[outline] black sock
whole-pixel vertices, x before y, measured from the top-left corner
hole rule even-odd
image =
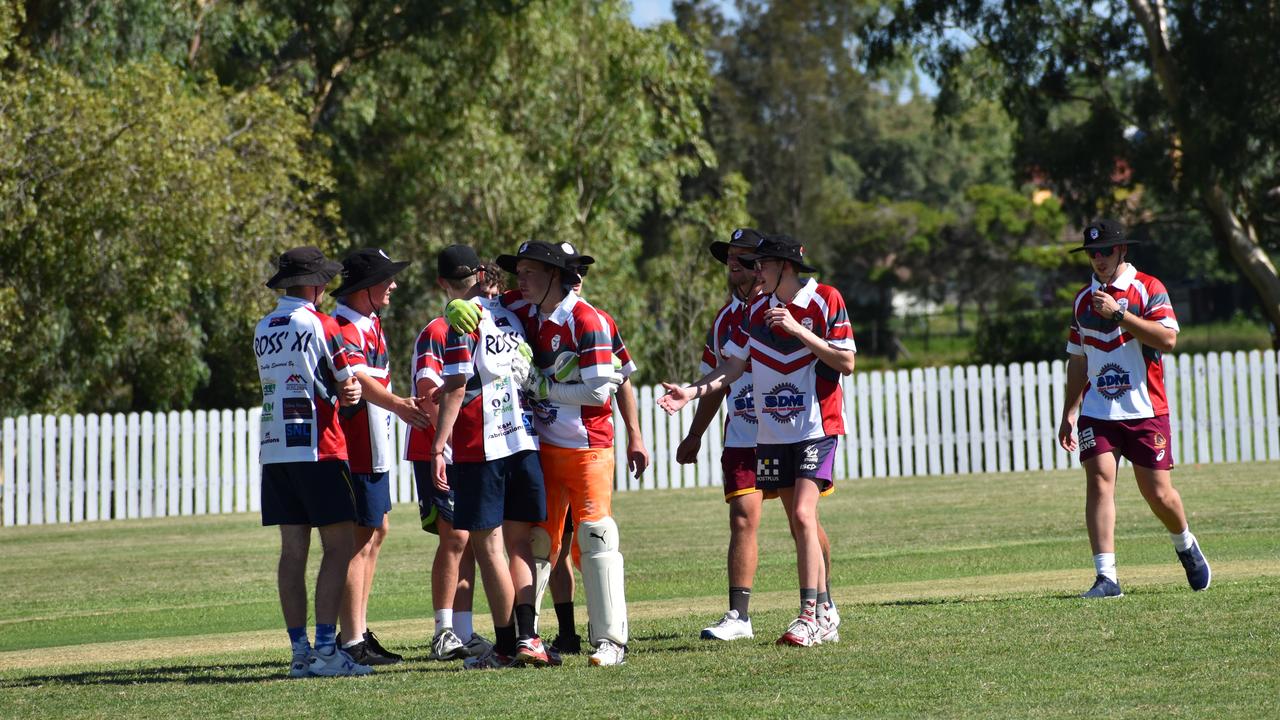
[[[535,616],[534,609],[532,604],[524,603],[526,604],[517,604],[514,612],[516,625],[519,639],[527,639],[531,637],[535,634]]]
[[[749,606],[751,591],[749,587],[730,586],[729,591],[729,606],[730,610],[736,610],[740,620],[749,620]]]
[[[574,618],[574,603],[571,601],[562,603],[555,603],[554,608],[559,627],[558,632],[559,636],[563,638],[569,638],[576,634]]]
[[[495,627],[495,648],[498,653],[509,657],[515,654],[516,648],[516,633],[514,624],[503,627]]]

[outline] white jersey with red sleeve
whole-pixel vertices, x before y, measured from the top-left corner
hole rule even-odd
[[[1086,357],[1088,382],[1084,391],[1081,415],[1104,420],[1122,420],[1148,418],[1168,414],[1169,410],[1164,383],[1162,356],[1158,350],[1144,345],[1112,319],[1101,317],[1093,311],[1092,294],[1104,286],[1095,279],[1077,294],[1073,307],[1073,319],[1066,348],[1068,354]],[[1139,272],[1130,263],[1105,290],[1128,312],[1178,332],[1179,328],[1166,288],[1156,277]]]
[[[263,406],[260,421],[260,459],[263,464],[347,459],[346,439],[337,415],[339,385],[353,376],[338,325],[333,318],[317,311],[312,303],[287,295],[280,298],[276,308],[259,322],[255,329],[254,345],[263,393]]]
[[[797,338],[783,331],[769,328],[765,321],[765,311],[783,304],[771,294],[756,299],[751,305],[746,323],[734,330],[725,350],[726,356],[751,360],[758,423],[757,444],[787,444],[844,434],[843,403],[839,372],[820,361],[814,353]],[[798,322],[835,348],[857,351],[843,299],[838,290],[810,279],[786,306]]]
[[[356,405],[338,409],[348,448],[348,461],[351,472],[364,474],[388,472],[394,459],[393,430],[393,413],[362,398]],[[340,301],[334,314],[343,338],[345,348],[353,373],[363,373],[390,391],[389,355],[378,315],[363,315]]]
[[[518,348],[525,338],[521,322],[515,315],[502,308],[500,301],[473,300],[481,309],[480,325],[471,333],[462,336],[450,329],[445,346],[443,377],[461,375],[467,378],[463,402],[453,428],[450,442],[455,463],[470,463],[492,461],[526,450],[537,450],[537,445],[531,432],[531,422],[524,411],[517,383],[513,377],[513,363],[519,355]]]
[[[421,332],[415,341],[413,382],[416,396],[418,383],[425,380],[434,391],[444,385],[442,379],[446,340],[449,329],[447,321],[443,316],[432,320]],[[410,425],[406,440],[405,459],[411,461],[432,461],[432,445],[435,439],[435,426],[429,426],[425,429],[419,429]],[[451,450],[446,444],[443,455],[446,464],[451,461]]]
[[[753,379],[750,360],[747,359],[746,369],[740,377],[731,384],[726,400],[728,407],[724,431],[724,447],[755,447],[758,421],[756,416],[752,393]],[[729,357],[726,351],[734,329],[743,325],[748,305],[734,295],[718,312],[709,331],[703,353],[700,371],[704,376]]]
[[[613,340],[605,316],[575,293],[571,291],[549,316],[541,320],[531,342],[534,352],[534,364],[543,372],[550,372],[558,356],[564,353],[578,354],[581,378],[585,381],[612,375]],[[557,447],[575,449],[613,447],[612,403],[610,398],[602,407],[562,404],[547,400],[534,403],[532,407],[540,442]]]

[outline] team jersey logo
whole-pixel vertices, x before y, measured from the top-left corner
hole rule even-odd
[[[752,389],[750,385],[746,385],[732,398],[733,408],[733,417],[738,418],[750,424],[754,425],[758,422],[755,414],[754,401],[752,394]]]
[[[552,424],[556,421],[558,413],[557,407],[548,401],[543,400],[532,403],[532,411],[538,422],[548,425]]]
[[[1156,432],[1153,439],[1153,448],[1160,449],[1166,448],[1168,444],[1168,440],[1162,433]]]
[[[561,337],[557,335],[552,337],[550,345],[552,352],[557,352],[561,344]]]
[[[1128,393],[1132,388],[1129,371],[1114,363],[1106,363],[1099,371],[1094,381],[1094,387],[1104,397],[1111,400],[1116,400]]]
[[[798,387],[790,383],[780,383],[765,393],[764,398],[764,404],[763,411],[771,415],[778,422],[790,423],[806,409],[805,393],[801,392]]]
[[[809,317],[802,318],[801,325],[811,332],[813,331],[813,325],[814,327],[813,319]]]

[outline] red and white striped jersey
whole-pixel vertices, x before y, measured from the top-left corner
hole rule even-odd
[[[534,353],[534,364],[544,372],[549,372],[560,354],[572,352],[578,354],[580,375],[584,381],[611,375],[613,371],[614,337],[609,330],[609,322],[604,315],[575,293],[570,292],[550,315],[535,326],[531,343]],[[613,445],[612,398],[601,407],[560,404],[548,400],[534,403],[532,408],[540,442],[562,448],[607,448]]]
[[[724,447],[754,447],[756,443],[757,419],[752,394],[752,379],[751,364],[748,358],[745,372],[731,384],[726,400],[728,407],[724,431]],[[743,326],[748,305],[734,295],[718,312],[708,333],[700,368],[702,375],[706,375],[718,366],[722,360],[728,359],[727,350],[734,329]]]
[[[844,434],[843,403],[839,372],[820,361],[814,353],[797,338],[779,329],[770,329],[765,322],[765,311],[782,304],[773,294],[757,297],[751,304],[746,323],[734,330],[724,352],[728,356],[751,361],[758,426],[756,442],[760,444],[786,444]],[[839,291],[810,278],[786,307],[798,322],[837,349],[857,350],[843,299]]]
[[[345,435],[337,416],[338,386],[353,376],[338,324],[333,318],[317,311],[312,303],[286,294],[280,298],[275,309],[258,323],[255,329],[254,350],[257,359],[263,396],[263,406],[260,421],[260,459],[263,464],[348,459]]]
[[[349,466],[352,473],[379,473],[389,471],[393,462],[394,446],[392,436],[395,414],[362,398],[355,406],[339,409],[339,416],[347,441]],[[334,316],[343,337],[344,345],[353,373],[363,373],[390,391],[389,356],[379,317],[375,314],[366,316],[339,301]]]
[[[1099,419],[1118,420],[1148,418],[1169,413],[1165,388],[1161,352],[1143,344],[1113,321],[1093,313],[1092,294],[1103,286],[1095,279],[1078,293],[1073,303],[1073,319],[1066,348],[1068,354],[1086,357],[1089,382],[1084,391],[1081,415]],[[1139,272],[1129,263],[1124,271],[1105,290],[1129,313],[1158,323],[1177,332],[1179,327],[1165,286],[1155,277]]]
[[[626,346],[614,319],[605,310],[596,309],[604,319],[611,337],[612,349],[613,354],[619,359],[621,365],[618,371],[624,378],[630,377],[636,371],[637,367]]]
[[[447,321],[443,316],[432,320],[420,333],[415,342],[413,381],[416,395],[419,381],[426,380],[433,390],[443,386],[442,374],[446,340],[449,330]],[[424,430],[409,426],[406,443],[405,459],[411,461],[432,461],[431,449],[435,439],[435,428],[433,424]],[[446,462],[452,461],[450,449],[446,444],[444,458]]]
[[[450,440],[454,462],[476,463],[500,459],[524,450],[536,450],[538,446],[532,436],[532,423],[525,413],[518,385],[513,377],[513,363],[519,355],[518,348],[525,340],[522,324],[516,316],[501,307],[500,301],[471,300],[482,309],[478,327],[471,333],[462,336],[450,329],[445,346],[443,377],[462,375],[467,379],[463,401],[453,428]]]

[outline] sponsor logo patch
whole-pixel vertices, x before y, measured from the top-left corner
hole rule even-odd
[[[1092,449],[1096,446],[1096,442],[1094,428],[1088,427],[1089,428],[1084,428],[1079,431],[1079,442],[1081,450],[1087,450]]]
[[[268,431],[263,433],[260,443],[262,445],[279,443],[279,438],[274,437],[271,432]]]
[[[1159,462],[1163,460],[1166,454],[1166,450],[1161,449],[1156,456],[1156,461]]]
[[[752,425],[756,425],[758,422],[755,412],[754,400],[752,394],[752,389],[750,385],[745,385],[732,399],[732,403],[733,407],[732,411],[733,417],[740,419]]]
[[[1128,393],[1132,388],[1129,371],[1114,363],[1108,363],[1103,365],[1095,377],[1093,384],[1096,390],[1104,397],[1111,400],[1116,400]]]
[[[554,353],[559,350],[561,343],[561,337],[557,335],[552,337],[550,344],[551,349]]]
[[[274,407],[274,402],[263,402],[260,422],[272,422],[274,419],[273,411]]]
[[[289,325],[289,316],[279,316],[271,318],[268,322],[268,327],[277,327]]]
[[[555,405],[547,401],[538,401],[532,404],[532,413],[536,418],[538,422],[548,425],[554,424],[557,418],[558,410]]]
[[[814,323],[812,318],[808,317],[804,317],[801,322],[802,326],[811,332],[813,331],[813,327]]]
[[[267,383],[262,385],[262,390],[264,397],[270,397],[274,395],[276,390],[276,383]]]
[[[1157,449],[1162,449],[1168,447],[1168,440],[1161,432],[1155,432],[1153,439],[1153,447]]]
[[[810,445],[804,451],[802,461],[799,467],[801,471],[809,472],[817,470],[819,460],[818,455],[819,449],[817,445]]]
[[[790,383],[780,383],[765,393],[764,398],[763,412],[770,414],[777,422],[792,423],[797,416],[806,411],[806,400],[805,393],[800,392],[798,387]]]
[[[309,423],[292,423],[285,425],[285,432],[286,446],[291,447],[309,447],[311,444],[312,432],[312,425]]]
[[[285,381],[285,387],[288,392],[305,392],[305,384],[302,377],[298,374],[295,373],[288,376]]]
[[[282,402],[282,415],[285,420],[292,420],[303,419],[308,420],[313,418],[312,404],[307,398],[285,398]]]
[[[776,458],[759,458],[757,465],[757,475],[761,477],[774,478],[780,477],[781,473],[781,461]]]

